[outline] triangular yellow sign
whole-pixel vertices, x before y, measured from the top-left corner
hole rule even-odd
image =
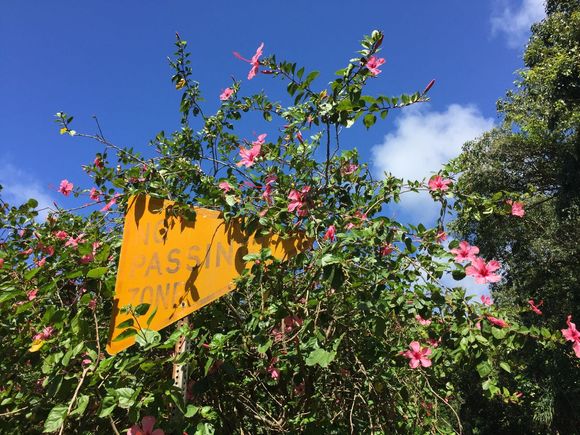
[[[113,311],[107,351],[112,355],[134,344],[135,335],[123,339],[124,325],[131,324],[131,328],[159,330],[177,321],[234,289],[232,280],[242,272],[246,266],[242,258],[249,252],[258,252],[261,248],[270,247],[274,256],[279,259],[290,258],[310,244],[305,238],[295,238],[283,240],[278,236],[246,238],[242,232],[239,222],[233,220],[226,224],[219,212],[195,207],[196,221],[189,221],[174,215],[170,210],[176,203],[143,195],[129,197],[115,291]],[[134,307],[145,303],[151,305],[146,315],[137,318],[138,322],[131,322],[132,314],[121,310],[125,305]],[[154,313],[149,325],[143,324]]]

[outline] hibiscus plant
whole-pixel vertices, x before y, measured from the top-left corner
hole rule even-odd
[[[561,331],[525,327],[518,322],[517,310],[505,311],[486,298],[471,297],[461,285],[467,273],[483,284],[499,282],[503,269],[493,258],[481,258],[468,241],[445,243],[445,220],[453,213],[520,215],[511,208],[520,198],[504,192],[501,197],[466,195],[456,188],[459,168],[449,165],[419,181],[406,181],[387,174],[376,180],[352,144],[342,137],[346,128],[371,127],[391,111],[425,101],[433,81],[422,91],[394,96],[364,94],[367,82],[380,79],[382,32],[376,31],[363,39],[361,49],[327,86],[315,81],[319,73],[267,55],[264,43],[250,60],[248,79],[283,82],[289,97],[288,104],[270,100],[266,94],[244,95],[242,81],[233,81],[214,101],[220,106],[212,115],[202,104],[201,85],[194,81],[186,42],[177,37],[172,80],[180,98],[180,128],[168,136],[161,131],[151,142],[153,158],[110,141],[101,135],[73,131],[73,118],[60,111],[56,119],[62,134],[92,140],[97,156],[85,169],[91,181],[63,180],[59,190],[65,196],[86,197],[87,205],[74,211],[56,206],[41,220],[35,199],[19,206],[0,201],[0,377],[0,432],[23,433],[177,433],[367,433],[462,432],[469,419],[462,408],[466,394],[516,407],[524,399],[527,380],[518,374],[524,346],[564,346]],[[105,353],[122,234],[123,216],[129,196],[138,194],[177,201],[173,211],[177,218],[194,219],[193,205],[220,211],[226,221],[239,220],[246,235],[272,232],[286,238],[299,232],[312,241],[310,248],[285,261],[276,260],[268,249],[246,255],[249,266],[236,281],[236,290],[191,315],[189,325],[171,326],[115,355]],[[433,226],[402,224],[388,213],[390,205],[423,190],[441,205],[440,219]],[[172,368],[177,359],[188,367],[186,399],[173,384]],[[176,356],[172,349],[182,335],[191,343],[188,352]],[[580,343],[571,320],[565,339]]]

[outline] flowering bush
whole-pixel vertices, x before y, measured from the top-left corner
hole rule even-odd
[[[384,35],[376,31],[364,38],[359,56],[348,63],[326,89],[315,86],[316,73],[264,54],[262,43],[251,60],[235,56],[251,64],[248,80],[265,74],[286,81],[290,105],[270,101],[264,93],[244,96],[241,82],[235,81],[213,99],[221,105],[211,116],[201,107],[201,88],[193,79],[185,42],[177,37],[173,81],[181,95],[181,128],[169,136],[161,133],[151,142],[157,154],[151,159],[107,141],[104,137],[71,131],[72,118],[61,112],[56,116],[61,132],[95,141],[101,148],[93,163],[84,168],[93,181],[88,189],[64,179],[59,188],[63,195],[86,196],[88,213],[79,214],[57,207],[45,221],[39,221],[36,200],[16,207],[2,202],[0,259],[0,343],[2,347],[0,401],[0,430],[34,432],[148,433],[279,432],[368,432],[463,431],[462,406],[464,395],[478,394],[485,400],[519,404],[525,380],[515,374],[527,362],[517,355],[522,346],[553,346],[569,340],[579,344],[571,323],[565,332],[519,326],[515,312],[505,312],[490,303],[476,303],[459,284],[467,273],[482,283],[499,281],[500,263],[476,256],[480,251],[466,242],[445,244],[444,219],[453,209],[524,216],[505,209],[505,202],[497,199],[467,196],[457,190],[451,166],[426,180],[407,183],[390,175],[375,181],[351,144],[341,142],[341,129],[361,123],[368,129],[391,111],[426,100],[432,81],[423,92],[395,97],[364,95],[365,83],[378,78],[384,59],[377,57]],[[236,281],[236,290],[194,314],[189,325],[159,331],[155,340],[137,340],[137,345],[114,356],[104,354],[121,239],[122,218],[128,196],[143,193],[181,203],[171,211],[176,218],[194,219],[193,205],[222,211],[225,220],[238,219],[247,235],[273,232],[285,236],[301,231],[314,242],[312,248],[286,261],[276,260],[267,249],[244,256],[251,265]],[[404,225],[384,213],[385,205],[399,201],[401,193],[428,190],[443,209],[436,226]],[[176,361],[190,368],[186,398],[173,385],[171,372]],[[254,138],[243,134],[242,121],[248,112],[260,113],[264,121],[251,129],[266,132]],[[180,335],[190,339],[191,350],[179,356],[171,352]],[[457,280],[457,287],[442,284],[447,273]]]

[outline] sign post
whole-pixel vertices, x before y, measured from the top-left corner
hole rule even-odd
[[[186,403],[187,387],[188,372],[186,364],[178,363],[177,362],[173,364],[173,374],[174,386],[181,390],[183,402]],[[189,350],[189,342],[186,337],[181,335],[175,346],[175,357],[178,358]],[[177,322],[177,328],[189,325],[189,317],[187,316]]]

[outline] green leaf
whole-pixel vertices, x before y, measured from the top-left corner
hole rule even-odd
[[[304,81],[304,83],[306,86],[310,84],[311,82],[317,78],[320,73],[317,71],[312,71],[312,72],[308,74],[308,75]]]
[[[320,261],[321,261],[321,266],[323,266],[323,267],[330,264],[340,263],[341,260],[333,255],[329,253],[323,256]]]
[[[145,315],[148,311],[150,307],[150,304],[148,303],[143,303],[141,304],[140,304],[134,308],[134,311],[137,316],[140,316]]]
[[[259,346],[258,347],[257,349],[259,353],[264,354],[265,354],[272,344],[272,339],[268,340],[263,344]]]
[[[363,123],[367,129],[368,129],[376,123],[376,116],[373,114],[367,114],[363,119]]]
[[[481,335],[476,335],[475,338],[478,342],[484,345],[489,345],[489,342],[486,338]]]
[[[544,327],[542,327],[541,330],[541,335],[545,338],[549,338],[551,337],[551,333],[549,329]]]
[[[511,368],[509,364],[505,362],[500,362],[500,364],[499,364],[502,369],[509,373],[511,373]]]
[[[132,327],[134,324],[134,319],[130,318],[120,323],[117,327],[117,329],[123,329],[128,327]]]
[[[328,352],[321,348],[315,350],[310,353],[306,360],[306,365],[311,366],[318,365],[321,367],[325,368],[335,359],[336,355],[336,351]]]
[[[254,261],[260,259],[260,254],[258,253],[250,253],[245,255],[241,258],[245,261]]]
[[[24,275],[25,280],[29,281],[30,280],[40,271],[40,269],[39,267],[35,267],[35,268],[28,270]]]
[[[67,405],[57,405],[52,408],[47,417],[45,421],[44,426],[43,432],[46,433],[55,432],[61,427],[64,422],[65,417],[68,407]]]
[[[126,409],[130,408],[134,405],[135,401],[135,390],[131,388],[126,387],[124,388],[118,388],[115,390],[117,394],[117,399],[119,407]]]
[[[199,409],[200,408],[191,404],[187,406],[186,411],[184,414],[185,419],[186,418],[189,418],[194,416],[198,413]]]
[[[492,327],[491,330],[493,336],[497,339],[502,339],[506,337],[507,331],[506,330],[494,327]]]
[[[93,278],[97,279],[101,277],[108,271],[108,267],[97,267],[87,272],[87,278]]]
[[[412,239],[409,237],[405,237],[404,240],[405,245],[407,249],[410,253],[414,253],[416,250],[417,249],[413,243]]]
[[[226,195],[225,200],[226,198],[226,203],[231,207],[235,205],[237,201],[235,195]]]
[[[81,416],[83,415],[89,403],[89,396],[83,394],[83,395],[78,396],[76,409],[73,410],[70,415],[72,416],[76,415]]]
[[[143,329],[136,335],[136,341],[139,345],[143,347],[159,343],[161,340],[161,335],[156,331],[149,329]]]
[[[101,403],[101,409],[98,416],[101,418],[107,417],[108,416],[113,412],[117,405],[117,402],[115,398],[111,396],[106,396]]]
[[[483,363],[478,364],[476,368],[481,378],[486,377],[490,372],[491,374],[492,369],[490,365],[487,361],[481,362]]]
[[[147,323],[146,321],[147,326],[150,326],[151,323],[158,310],[158,307],[155,307],[155,308],[147,320]]]
[[[130,329],[126,329],[112,340],[114,342],[120,341],[133,336],[136,335],[137,331],[137,330],[133,328],[128,328]]]
[[[465,278],[466,274],[464,269],[456,269],[452,271],[452,276],[454,280],[459,281]]]

